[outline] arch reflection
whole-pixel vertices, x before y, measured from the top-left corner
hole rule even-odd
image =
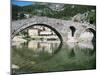
[[[31,26],[23,30],[17,34],[16,35],[12,40],[12,48],[18,49],[17,50],[26,48],[28,53],[29,50],[33,51],[33,56],[38,56],[40,57],[41,55],[45,57],[46,54],[48,58],[49,57],[51,56],[60,50],[62,43],[61,38],[58,37],[61,37],[59,33],[57,33],[54,29],[53,31],[51,27],[51,29],[48,27],[41,25],[43,26],[39,25],[35,25]]]

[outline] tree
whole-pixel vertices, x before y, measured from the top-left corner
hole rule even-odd
[[[90,24],[96,24],[96,12],[95,11],[93,12],[89,12],[89,14],[87,18]]]
[[[24,13],[20,13],[20,19],[24,19],[25,17]]]

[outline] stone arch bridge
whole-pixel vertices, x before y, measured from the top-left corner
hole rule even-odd
[[[11,38],[13,38],[17,33],[26,28],[33,25],[33,26],[36,25],[43,25],[48,27],[53,30],[54,30],[55,33],[59,36],[60,40],[65,42],[66,40],[67,42],[68,38],[69,35],[76,38],[77,40],[80,35],[81,34],[87,29],[93,30],[90,32],[95,31],[96,33],[96,29],[95,25],[92,25],[87,23],[83,23],[75,22],[68,20],[64,20],[52,18],[44,17],[34,16],[34,17],[27,19],[20,20],[14,21],[12,21],[11,30]]]

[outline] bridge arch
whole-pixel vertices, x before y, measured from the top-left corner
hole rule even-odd
[[[60,40],[62,44],[63,40],[63,39],[60,33],[53,27],[49,25],[45,24],[34,24],[27,26],[23,28],[23,27],[20,28],[13,32],[14,36],[12,38],[18,33],[24,30],[33,26],[43,26],[48,28],[52,30],[53,32],[54,30],[54,32],[58,37]]]
[[[92,42],[96,41],[96,30],[90,27],[89,28],[85,28],[81,33],[80,35],[84,33],[84,32],[88,32],[92,34],[93,34]]]
[[[88,28],[84,30],[88,30],[88,31],[93,33],[94,37],[93,37],[92,41],[96,41],[96,31],[92,28]]]

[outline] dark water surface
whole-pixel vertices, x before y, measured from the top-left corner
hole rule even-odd
[[[16,65],[17,67],[17,68],[12,66],[12,71],[16,73],[30,73],[45,72],[62,71],[69,71],[76,70],[80,70],[95,69],[96,67],[96,49],[92,42],[86,43],[64,43],[62,44],[58,41],[47,41],[41,42],[43,41],[37,41],[31,40],[31,41],[24,43],[17,43],[14,45],[12,45],[12,49],[11,54],[12,52],[12,65]]]

